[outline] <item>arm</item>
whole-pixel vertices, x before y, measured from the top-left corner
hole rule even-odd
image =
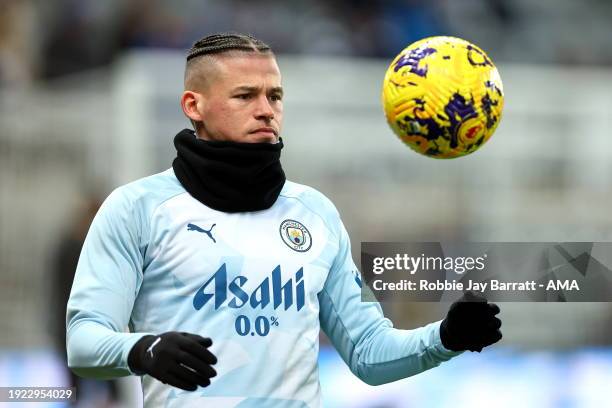
[[[147,333],[126,333],[135,298],[143,278],[143,255],[146,248],[146,239],[148,232],[147,222],[134,204],[120,189],[110,195],[99,211],[91,225],[80,256],[67,308],[67,342],[68,365],[77,375],[102,379],[130,375],[130,371],[127,364],[128,353],[134,344]]]
[[[353,373],[369,385],[380,385],[420,373],[435,366],[461,353],[448,350],[442,345],[440,337],[440,321],[412,330],[395,330],[390,320],[384,318],[380,305],[375,302],[361,302],[361,287],[356,278],[359,272],[351,257],[350,243],[348,235],[341,221],[337,217],[339,249],[324,287],[319,296],[321,326]]]

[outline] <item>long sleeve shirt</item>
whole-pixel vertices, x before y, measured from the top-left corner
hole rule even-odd
[[[147,375],[142,378],[145,407],[177,407],[200,406],[231,407],[316,407],[321,405],[317,363],[320,329],[325,332],[353,373],[368,384],[381,384],[410,376],[436,366],[458,354],[444,348],[439,337],[439,321],[413,330],[398,330],[384,317],[379,303],[362,301],[360,274],[352,259],[348,235],[333,204],[324,196],[312,188],[287,181],[274,205],[263,212],[224,213],[207,207],[189,195],[170,170],[121,186],[107,198],[92,223],[81,253],[67,309],[67,346],[69,367],[80,376],[110,378],[132,374],[127,364],[129,350],[144,335],[175,331],[189,332],[213,339],[211,350],[218,358],[215,377],[210,386],[191,392],[168,386]]]

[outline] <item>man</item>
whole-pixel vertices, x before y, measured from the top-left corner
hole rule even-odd
[[[482,300],[454,304],[445,320],[410,331],[394,329],[377,304],[362,302],[357,269],[352,260],[349,237],[332,203],[316,190],[286,180],[279,159],[283,144],[280,137],[283,111],[281,77],[275,58],[267,44],[239,33],[208,36],[195,43],[188,56],[181,106],[196,131],[182,130],[174,139],[178,154],[171,169],[118,188],[107,198],[91,226],[80,258],[67,311],[67,342],[69,365],[79,375],[106,378],[132,374],[142,375],[145,407],[219,406],[291,407],[320,406],[317,364],[319,328],[323,329],[353,372],[368,384],[381,384],[422,372],[466,350],[478,350],[501,339],[497,307]],[[122,332],[129,325],[130,333]]]

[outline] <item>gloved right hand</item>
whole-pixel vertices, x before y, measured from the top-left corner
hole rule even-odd
[[[133,372],[139,374],[148,374],[166,384],[190,391],[195,391],[198,385],[204,387],[210,385],[210,378],[216,376],[216,372],[212,366],[217,363],[217,359],[208,349],[212,344],[212,340],[195,334],[180,332],[167,332],[156,336],[148,335],[137,341],[128,354],[128,365]]]

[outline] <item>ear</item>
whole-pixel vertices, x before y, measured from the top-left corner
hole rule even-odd
[[[204,107],[205,99],[203,95],[192,91],[184,91],[180,101],[182,109],[185,115],[193,122],[202,122],[203,120],[202,114]]]

